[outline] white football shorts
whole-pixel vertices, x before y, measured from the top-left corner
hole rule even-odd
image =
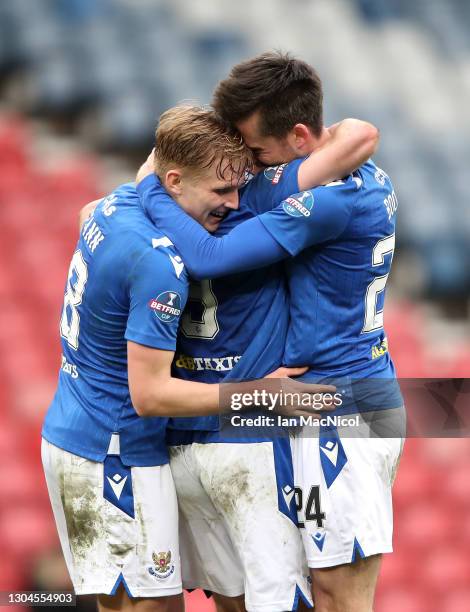
[[[358,559],[381,553],[392,552],[393,517],[392,502],[392,487],[403,446],[403,438],[399,436],[391,438],[372,437],[363,434],[356,436],[349,430],[348,436],[342,436],[336,428],[318,432],[314,435],[305,429],[294,436],[293,457],[299,524],[303,538],[309,568],[322,568],[351,563]]]
[[[150,467],[127,467],[122,464],[118,455],[108,455],[104,463],[94,462],[61,449],[42,439],[42,459],[51,503],[65,559],[76,594],[114,594],[121,582],[130,597],[160,597],[180,594],[182,590],[178,537],[178,516],[176,495],[169,465]]]
[[[182,562],[183,584],[185,588],[201,588],[231,597],[245,593],[245,606],[248,611],[271,612],[283,612],[296,609],[299,597],[311,605],[308,571],[300,534],[297,525],[291,449],[289,438],[271,442],[194,444],[170,447],[171,467],[177,492],[180,511],[180,543]]]

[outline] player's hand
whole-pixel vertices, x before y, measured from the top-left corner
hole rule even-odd
[[[279,398],[274,407],[274,412],[287,416],[316,416],[320,418],[319,412],[332,411],[338,406],[335,403],[335,397],[336,387],[332,385],[320,384],[304,383],[296,381],[290,378],[284,378],[280,380],[281,386]]]
[[[266,378],[276,378],[285,379],[281,384],[281,392],[291,394],[300,393],[305,404],[291,402],[290,404],[274,408],[274,411],[285,416],[308,416],[315,415],[320,411],[330,411],[335,408],[333,396],[336,390],[336,386],[328,385],[307,384],[289,380],[289,378],[300,376],[307,372],[309,368],[306,365],[301,367],[281,367],[266,376]],[[311,406],[305,405],[307,401],[307,396],[311,397]],[[323,397],[320,401],[320,395]],[[319,406],[315,408],[312,406]]]
[[[266,378],[280,378],[295,377],[300,376],[307,372],[309,368],[306,366],[301,367],[280,367],[266,376]]]
[[[150,154],[142,166],[140,167],[136,176],[136,183],[138,184],[145,178],[149,175],[155,173],[154,156],[154,150],[153,148]]]

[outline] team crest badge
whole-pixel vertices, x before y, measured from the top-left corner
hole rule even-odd
[[[382,169],[378,168],[377,169],[374,175],[375,180],[382,186],[384,186],[385,182],[388,177],[388,176]]]
[[[165,552],[152,553],[152,558],[154,565],[148,567],[148,570],[151,575],[158,579],[165,579],[169,577],[174,572],[175,568],[174,564],[171,563],[172,556],[170,551]]]

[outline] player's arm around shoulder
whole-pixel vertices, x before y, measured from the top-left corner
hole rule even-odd
[[[330,138],[325,144],[317,149],[307,158],[301,164],[298,171],[299,190],[306,190],[317,186],[326,184],[349,174],[358,168],[373,155],[377,148],[379,140],[379,130],[370,123],[356,119],[349,118],[328,128]]]
[[[195,383],[176,379],[171,376],[171,366],[175,351],[157,349],[129,341],[127,345],[128,355],[128,373],[129,389],[132,403],[138,415],[144,417],[159,416],[163,417],[176,416],[193,416],[201,414],[216,414],[219,410],[219,400],[218,385]]]

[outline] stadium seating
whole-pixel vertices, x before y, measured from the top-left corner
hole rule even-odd
[[[212,88],[234,62],[254,52],[275,46],[292,49],[317,66],[324,79],[327,94],[326,117],[332,122],[347,114],[367,117],[379,126],[386,144],[376,158],[396,181],[401,209],[398,240],[414,252],[424,275],[423,290],[435,295],[462,296],[470,286],[468,235],[470,219],[467,203],[466,160],[470,157],[469,109],[464,96],[469,87],[468,3],[461,0],[442,1],[368,0],[324,0],[313,3],[272,0],[268,2],[198,2],[189,9],[185,0],[141,0],[137,2],[98,0],[94,2],[49,0],[37,4],[20,0],[0,6],[1,39],[0,50],[0,73],[21,69],[25,85],[15,102],[22,110],[51,117],[79,118],[73,129],[87,136],[97,148],[107,150],[114,147],[130,151],[149,146],[156,118],[168,105],[186,99],[208,102]],[[312,38],[312,24],[322,23]],[[285,28],[288,20],[296,24],[295,29]],[[350,68],[343,68],[347,56]]]

